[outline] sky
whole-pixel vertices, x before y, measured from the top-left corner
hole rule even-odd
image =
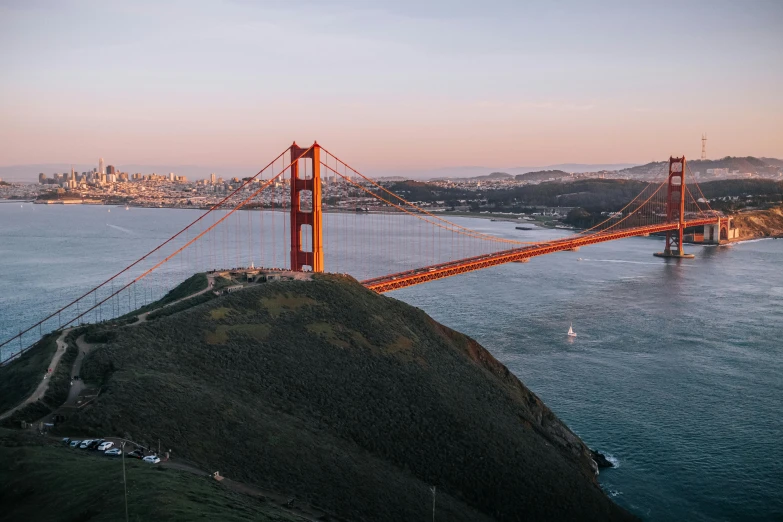
[[[55,163],[96,164],[100,155],[109,164],[211,165],[255,170],[294,141],[306,145],[316,141],[364,172],[380,174],[459,166],[532,166],[565,163],[644,163],[682,154],[696,159],[701,153],[701,133],[707,133],[708,158],[730,155],[783,157],[783,4],[778,0],[469,1],[425,0],[137,1],[0,0],[0,166]]]

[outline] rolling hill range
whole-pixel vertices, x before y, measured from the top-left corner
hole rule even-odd
[[[159,440],[173,455],[241,482],[294,496],[340,520],[375,521],[428,520],[432,509],[432,486],[436,486],[436,520],[462,521],[563,520],[635,520],[607,497],[597,483],[590,451],[542,402],[475,341],[436,322],[419,309],[369,291],[349,278],[317,274],[312,281],[270,282],[227,295],[184,302],[142,324],[106,327],[114,332],[92,332],[89,338],[109,341],[94,348],[82,365],[82,378],[103,388],[98,398],[57,428],[62,432],[126,437],[151,443]]]

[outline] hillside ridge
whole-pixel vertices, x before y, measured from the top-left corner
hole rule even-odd
[[[102,390],[96,400],[67,419],[59,430],[155,441],[204,469],[216,469],[237,480],[293,495],[348,520],[411,520],[423,517],[432,504],[430,486],[437,485],[439,518],[450,520],[630,520],[634,519],[605,496],[595,477],[595,466],[588,447],[506,368],[474,340],[440,324],[420,310],[389,297],[377,295],[345,276],[319,275],[312,280],[268,283],[219,297],[186,301],[162,314],[151,314],[144,324],[111,327],[118,335],[104,335],[107,342],[94,348],[84,360],[81,377]]]

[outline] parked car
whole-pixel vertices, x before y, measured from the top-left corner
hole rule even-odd
[[[97,450],[101,451],[105,451],[111,448],[114,444],[113,442],[109,441],[106,441],[102,442],[98,445]]]
[[[101,444],[106,440],[104,439],[95,439],[89,444],[87,449],[92,450],[94,450],[98,448],[100,444]]]
[[[143,461],[154,464],[156,464],[160,462],[160,458],[155,455],[151,455],[143,458]]]
[[[81,442],[80,440],[72,440],[69,445],[73,448],[77,448],[80,446]]]
[[[62,439],[62,443],[66,445],[69,445],[71,441],[71,439],[67,437],[66,437]]]
[[[121,448],[113,448],[105,451],[104,454],[108,456],[119,456],[123,453],[122,452]]]
[[[137,449],[127,454],[128,457],[136,458],[138,459],[142,459],[143,457],[143,453],[142,451]]]
[[[80,449],[86,449],[92,442],[91,438],[86,440],[82,441],[80,445],[79,446]]]

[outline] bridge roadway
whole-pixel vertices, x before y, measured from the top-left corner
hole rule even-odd
[[[630,237],[641,236],[679,229],[679,222],[630,228],[611,232],[602,232],[586,235],[576,235],[548,242],[473,257],[420,268],[362,281],[364,286],[379,293],[386,292],[506,263],[524,261],[534,257],[573,249],[598,243]],[[714,217],[685,221],[684,228],[714,224],[718,220]]]

